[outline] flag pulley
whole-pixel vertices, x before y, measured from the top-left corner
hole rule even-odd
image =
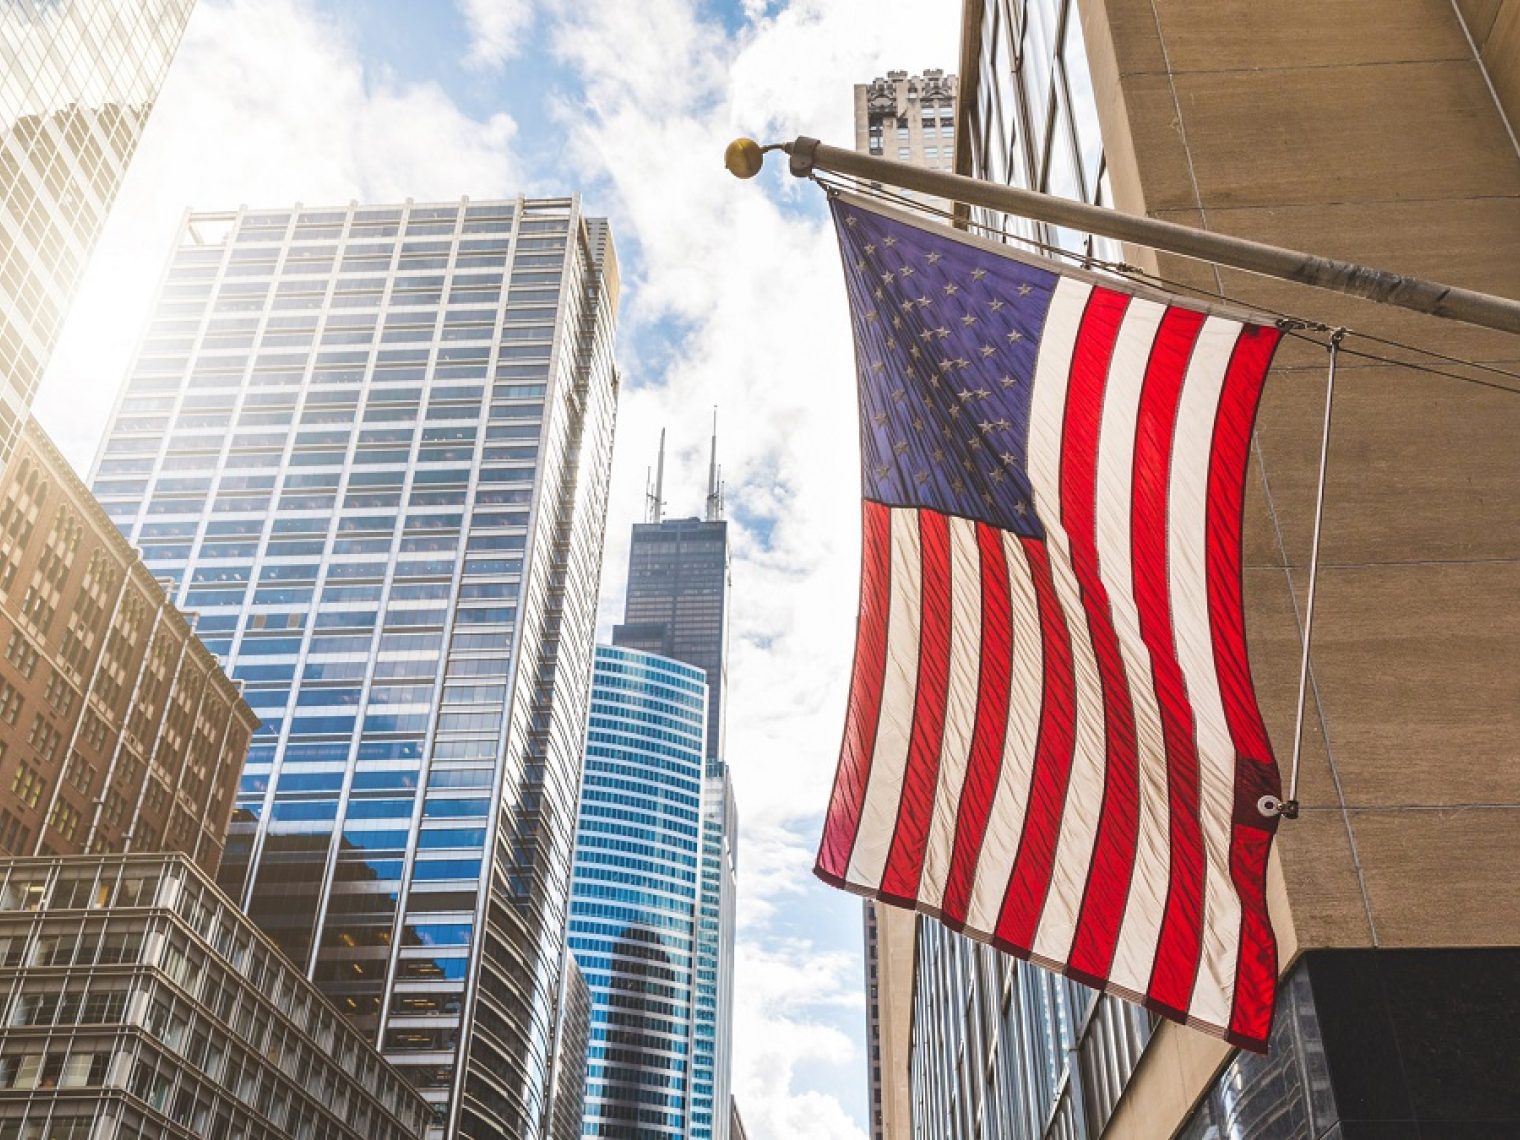
[[[725,152],[726,166],[740,179],[758,175],[766,152],[779,149],[789,154],[791,174],[807,178],[815,171],[832,172],[1013,214],[1228,267],[1512,333],[1520,333],[1520,302],[1455,286],[1118,211],[1011,186],[1000,185],[824,144],[802,135],[790,143],[762,146],[748,139],[735,140]]]

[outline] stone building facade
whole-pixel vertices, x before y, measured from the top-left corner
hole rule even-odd
[[[1512,870],[1520,850],[1520,776],[1512,760],[1520,723],[1514,680],[1520,665],[1520,497],[1514,495],[1520,404],[1512,394],[1409,368],[1412,351],[1352,335],[1340,366],[1326,496],[1298,818],[1281,824],[1268,879],[1282,978],[1270,1052],[1263,1058],[1122,1004],[922,928],[918,937],[913,1061],[887,1078],[912,1083],[917,1135],[1112,1137],[1502,1135],[1520,1128],[1513,1019],[1520,1006],[1520,893]],[[1520,109],[1520,4],[1505,0],[1418,5],[1200,0],[968,0],[963,9],[959,172],[1512,297],[1520,296],[1520,152],[1514,130]],[[1246,495],[1244,598],[1255,683],[1279,761],[1291,757],[1327,360],[1324,348],[1291,338],[1278,353],[1259,414]],[[1135,248],[1119,249],[972,208],[967,221],[1136,265],[1180,286],[1513,371],[1520,344],[1512,337]],[[1442,370],[1492,381],[1495,375],[1425,357]]]
[[[179,611],[39,427],[29,421],[0,477],[0,791],[0,853],[19,855],[172,850],[188,853],[209,874],[219,866],[241,766],[257,719],[213,656],[194,635],[194,618]]]

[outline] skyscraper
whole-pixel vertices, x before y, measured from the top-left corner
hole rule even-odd
[[[704,1140],[727,1137],[731,1121],[732,1019],[736,922],[738,817],[729,768],[725,760],[711,757],[706,763],[702,794],[701,892],[698,921],[696,986],[695,991],[696,1033],[693,1060],[692,1136]]]
[[[583,217],[578,198],[515,200],[189,214],[181,228],[155,312],[95,467],[94,491],[157,575],[175,579],[178,603],[201,612],[199,632],[230,665],[265,724],[250,750],[220,883],[430,1100],[438,1137],[539,1136],[545,1133],[617,381],[611,353],[619,280],[607,223]]]
[[[192,631],[194,618],[179,612],[35,421],[28,421],[0,480],[0,790],[0,854],[58,855],[108,851],[180,851],[192,857],[206,874],[216,874],[239,776],[256,719],[234,685]]]
[[[936,69],[926,69],[919,75],[896,69],[869,82],[854,85],[855,150],[935,169],[949,170],[954,168],[955,101],[958,88],[957,77]]]
[[[699,1129],[694,1118],[697,1074],[693,1061],[701,1025],[712,1036],[714,1011],[698,1017],[698,979],[704,887],[703,860],[709,826],[704,809],[704,749],[708,692],[702,668],[624,647],[597,648],[572,894],[570,944],[591,991],[592,1011],[584,1131],[592,1136],[712,1136],[711,1122]]]
[[[912,1121],[908,1082],[894,1078],[894,1074],[906,1073],[910,1045],[911,1007],[914,990],[915,945],[918,919],[914,912],[864,899],[863,904],[863,931],[866,1002],[866,1036],[868,1075],[868,1107],[872,1140],[887,1140],[905,1134]]]
[[[17,2],[0,5],[0,465],[10,456],[53,347],[68,304],[142,132],[188,18],[193,0],[72,0],[62,3]]]
[[[723,756],[723,712],[728,624],[729,551],[718,464],[715,418],[710,458],[705,517],[664,518],[664,437],[662,433],[656,478],[649,499],[646,522],[633,526],[623,623],[613,628],[613,644],[659,654],[698,666],[706,672],[709,694],[706,756]]]
[[[591,1012],[591,995],[583,974],[569,950],[567,940],[554,1047],[550,1097],[549,1124],[545,1132],[549,1140],[574,1140],[581,1136],[587,1070]]]
[[[690,1007],[691,1033],[681,1112],[685,1136],[726,1139],[730,1125],[732,1009],[738,821],[728,766],[722,755],[726,662],[729,552],[717,451],[716,418],[711,446],[705,518],[664,519],[664,439],[650,493],[647,521],[633,528],[624,623],[614,628],[615,646],[640,650],[695,667],[705,681],[705,725],[696,774],[699,829],[675,848],[694,868],[694,925],[683,999]],[[662,776],[652,770],[627,790],[658,797]],[[583,804],[582,836],[590,819]]]
[[[1267,879],[1282,978],[1268,1055],[1260,1056],[958,940],[933,922],[920,924],[908,1063],[891,1078],[911,1081],[916,1137],[1281,1136],[1520,1135],[1520,1096],[1503,1074],[1520,1070],[1513,1025],[1520,946],[1513,868],[1520,850],[1513,758],[1520,706],[1512,697],[1520,643],[1512,599],[1520,578],[1513,472],[1520,403],[1511,395],[1365,359],[1337,379],[1300,784],[1301,815],[1280,825]],[[1459,2],[1401,9],[1292,3],[1261,6],[1140,0],[967,0],[963,11],[959,171],[1267,242],[1394,268],[1512,297],[1520,294],[1513,203],[1520,190],[1520,69],[1514,6]],[[1279,762],[1292,755],[1326,366],[1324,349],[1295,341],[1280,351],[1261,400],[1244,500],[1245,615],[1256,688]],[[1459,361],[1513,360],[1514,338],[1138,248],[1109,253],[1098,240],[976,207],[964,212],[973,224],[1126,262],[1190,289],[1428,347]]]

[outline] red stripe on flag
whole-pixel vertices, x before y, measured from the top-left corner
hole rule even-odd
[[[1097,544],[1097,472],[1100,426],[1112,354],[1130,297],[1101,288],[1094,290],[1083,318],[1069,378],[1063,428],[1060,491],[1062,521],[1069,539],[1071,561],[1078,583],[1099,673],[1104,709],[1105,743],[1104,791],[1093,850],[1069,961],[1073,972],[1094,979],[1105,979],[1111,967],[1133,875],[1138,829],[1138,765],[1133,704],[1108,595],[1100,577]]]
[[[1142,637],[1149,651],[1166,752],[1168,777],[1170,872],[1163,917],[1148,992],[1151,1002],[1176,1017],[1186,1017],[1201,954],[1204,857],[1200,818],[1200,789],[1194,720],[1176,650],[1171,617],[1169,582],[1168,507],[1172,443],[1183,383],[1205,314],[1171,307],[1163,316],[1147,367],[1138,411],[1132,481],[1132,564],[1133,586]]]
[[[883,688],[890,603],[891,509],[870,501],[863,502],[861,591],[855,654],[840,758],[815,868],[817,875],[837,883],[844,883],[858,827],[874,748]]]
[[[949,526],[947,517],[933,510],[918,510],[921,557],[921,621],[916,694],[911,734],[894,835],[879,890],[882,896],[911,905],[915,904],[923,865],[928,827],[933,809],[943,737],[949,663],[951,606]]]
[[[1265,896],[1265,882],[1272,832],[1255,827],[1236,826],[1232,834],[1231,874],[1241,901],[1242,918],[1233,1007],[1225,1037],[1232,1043],[1259,1053],[1265,1053],[1273,1019],[1278,967],[1276,942],[1270,923]]]
[[[1073,759],[1075,736],[1075,683],[1069,627],[1054,585],[1047,553],[1042,540],[1020,538],[1037,597],[1040,618],[1043,661],[1042,705],[1029,800],[1025,821],[996,930],[997,938],[1021,952],[1029,952],[1048,891]]]
[[[1244,489],[1252,427],[1265,375],[1281,333],[1272,327],[1245,326],[1235,347],[1225,378],[1210,457],[1206,523],[1206,572],[1210,626],[1223,709],[1238,753],[1258,765],[1272,766],[1271,746],[1254,695],[1247,656],[1242,595],[1242,524]]]
[[[976,711],[971,745],[958,808],[955,837],[941,907],[945,921],[958,927],[964,926],[990,809],[1000,777],[1008,721],[1013,637],[1009,580],[1002,532],[979,522],[975,528],[980,555],[981,597],[981,653]]]
[[[1250,437],[1260,393],[1281,333],[1270,327],[1245,326],[1235,346],[1225,378],[1210,457],[1206,523],[1206,575],[1210,630],[1222,704],[1236,754],[1234,818],[1231,834],[1231,874],[1242,908],[1241,942],[1229,1031],[1261,1050],[1270,1027],[1277,970],[1275,942],[1266,911],[1265,892],[1266,857],[1277,821],[1262,818],[1255,803],[1262,794],[1281,795],[1281,783],[1252,684],[1247,654],[1242,593],[1242,516]]]

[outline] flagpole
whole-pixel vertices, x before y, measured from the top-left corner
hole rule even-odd
[[[1347,330],[1343,328],[1334,330],[1328,345],[1329,359],[1310,557],[1297,696],[1296,714],[1289,782],[1286,801],[1264,795],[1258,802],[1258,810],[1265,816],[1298,817],[1300,805],[1297,796],[1302,748],[1316,593],[1334,395],[1339,348]]]
[[[790,142],[763,147],[749,139],[736,140],[725,152],[725,166],[738,177],[750,178],[759,172],[765,151],[780,149],[790,156],[790,172],[797,177],[808,177],[816,171],[832,172],[1025,217],[1216,264],[1505,332],[1520,333],[1520,301],[1147,217],[1130,214],[1046,194],[957,175],[827,145],[804,135]]]

